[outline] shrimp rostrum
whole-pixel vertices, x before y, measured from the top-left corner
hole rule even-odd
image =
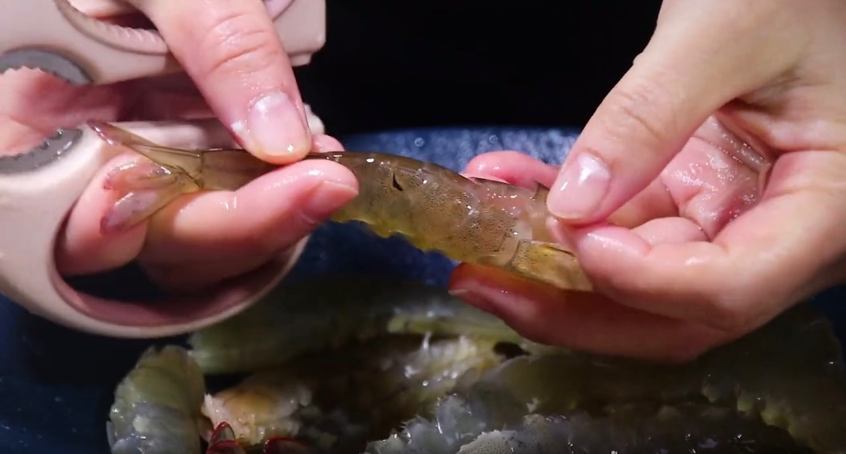
[[[438,251],[455,260],[503,269],[523,277],[568,290],[589,291],[592,287],[572,252],[552,241],[546,225],[549,217],[546,207],[547,189],[539,185],[530,189],[490,180],[468,178],[441,166],[395,155],[365,152],[309,153],[305,159],[322,159],[336,162],[349,169],[359,181],[359,194],[331,217],[336,222],[358,221],[365,224],[376,234],[383,237],[401,235],[417,248],[426,251]],[[105,142],[137,152],[149,160],[129,164],[113,169],[104,185],[122,196],[101,220],[101,228],[106,231],[124,230],[146,219],[182,195],[203,190],[233,190],[278,167],[262,161],[241,149],[218,149],[190,150],[161,146],[108,123],[90,121],[89,125]]]

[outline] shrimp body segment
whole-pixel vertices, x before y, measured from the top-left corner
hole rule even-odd
[[[366,224],[374,233],[383,237],[401,234],[414,246],[425,251],[438,251],[455,260],[504,269],[520,276],[569,290],[589,291],[593,288],[572,252],[552,242],[546,224],[549,215],[546,209],[547,189],[539,186],[529,189],[489,180],[467,178],[442,166],[395,155],[360,152],[309,153],[305,159],[321,159],[333,161],[349,169],[359,181],[359,194],[331,217],[336,222],[358,221]],[[103,231],[124,230],[151,216],[181,195],[203,190],[235,190],[254,179],[277,168],[239,149],[188,150],[161,146],[107,123],[92,121],[88,125],[110,144],[125,147],[147,157],[152,162],[134,163],[115,168],[107,178],[106,188],[121,193],[121,197],[105,215],[101,223]]]

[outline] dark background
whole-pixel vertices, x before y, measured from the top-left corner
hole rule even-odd
[[[338,135],[417,126],[484,125],[583,126],[607,93],[631,65],[635,56],[642,51],[653,31],[660,5],[660,1],[581,1],[491,0],[483,2],[403,0],[327,0],[327,43],[308,66],[297,69],[299,84],[305,100],[325,123],[329,134]]]

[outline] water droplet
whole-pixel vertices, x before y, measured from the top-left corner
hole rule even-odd
[[[416,147],[422,147],[425,145],[425,141],[422,137],[418,137],[413,142]]]

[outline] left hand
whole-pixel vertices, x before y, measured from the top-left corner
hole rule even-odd
[[[355,196],[357,183],[353,175],[339,164],[323,161],[302,161],[279,168],[234,191],[206,191],[187,195],[141,224],[119,234],[105,235],[100,231],[100,220],[108,207],[115,202],[115,194],[103,189],[103,179],[111,169],[138,156],[128,152],[115,157],[94,178],[71,211],[57,241],[55,258],[58,271],[65,277],[100,273],[137,260],[155,284],[170,291],[193,292],[203,290],[230,278],[246,274],[273,260],[290,263],[297,259],[296,246],[335,211]],[[95,86],[73,86],[39,71],[24,69],[4,73],[0,78],[0,133],[0,153],[21,152],[39,143],[59,127],[74,128],[92,118],[108,121],[158,121],[216,117],[192,81],[185,74]],[[336,139],[323,135],[314,135],[309,149],[317,150],[344,150]]]
[[[684,361],[756,329],[787,308],[846,277],[846,115],[846,28],[846,4],[840,0],[741,2],[733,0],[665,0],[653,39],[587,124],[560,171],[516,153],[485,154],[469,165],[466,174],[517,182],[533,179],[551,188],[548,207],[556,217],[553,234],[572,245],[598,293],[584,294],[560,291],[466,264],[457,268],[450,286],[469,302],[497,314],[523,334],[538,341],[607,354],[671,361]]]

